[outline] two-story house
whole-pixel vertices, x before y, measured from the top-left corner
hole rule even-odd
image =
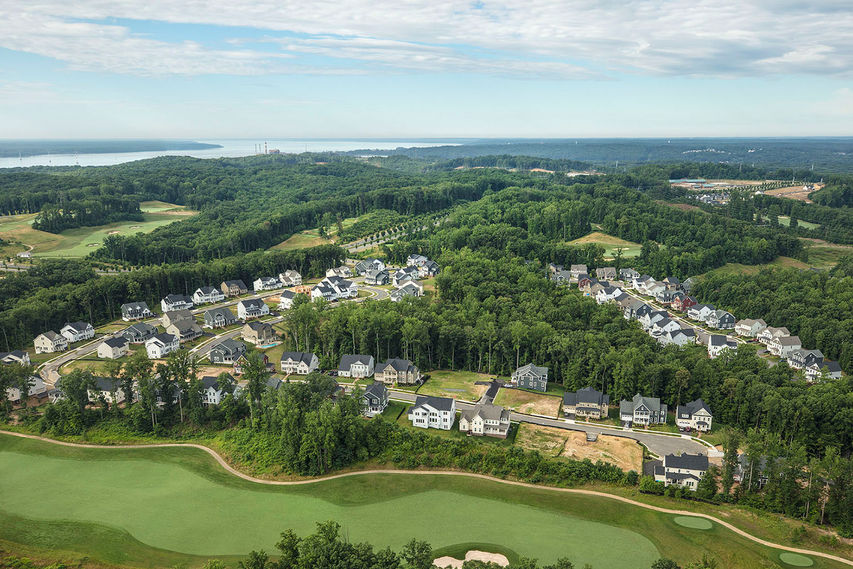
[[[36,354],[47,353],[51,353],[65,351],[68,347],[68,339],[61,335],[51,330],[41,334],[34,339],[34,346]]]
[[[699,454],[685,454],[679,455],[669,454],[664,457],[661,465],[655,466],[654,473],[655,481],[663,482],[666,486],[677,485],[695,491],[708,468],[708,456]]]
[[[94,386],[88,389],[88,398],[90,402],[97,403],[102,398],[107,403],[111,405],[115,404],[119,404],[125,401],[127,397],[122,388],[120,382],[112,378],[100,377],[94,377]]]
[[[572,264],[569,269],[572,279],[576,281],[578,280],[580,275],[588,275],[588,268],[586,264]]]
[[[212,286],[205,286],[197,289],[192,296],[192,300],[195,305],[207,304],[219,302],[223,301],[225,298],[225,294],[220,290]]]
[[[598,280],[603,281],[611,281],[617,279],[617,272],[615,267],[600,267],[595,270],[595,275]]]
[[[145,342],[146,351],[149,359],[162,359],[170,353],[178,350],[180,345],[178,337],[169,333],[157,333]]]
[[[228,376],[221,381],[218,377],[212,376],[205,376],[201,378],[202,396],[202,404],[206,406],[221,404],[226,395],[233,394],[235,390],[236,383],[232,376]]]
[[[344,279],[348,279],[354,276],[354,274],[351,268],[343,264],[342,266],[331,268],[327,270],[325,276],[328,277],[336,277]]]
[[[244,320],[261,317],[269,314],[269,308],[263,300],[256,298],[252,299],[246,299],[242,300],[237,303],[237,314],[239,319]]]
[[[358,262],[355,266],[355,272],[359,275],[365,275],[371,271],[381,271],[385,270],[386,266],[382,260],[375,258],[370,258]]]
[[[707,349],[709,357],[712,359],[719,357],[726,350],[733,352],[737,350],[737,341],[734,340],[724,335],[713,334],[708,336]]]
[[[670,331],[663,334],[657,339],[662,345],[672,345],[683,346],[695,343],[696,334],[693,328],[680,328],[679,329]]]
[[[773,340],[779,337],[790,336],[789,330],[785,327],[773,327],[769,326],[758,332],[757,338],[760,343],[767,345]]]
[[[547,388],[548,374],[548,368],[529,363],[516,369],[511,376],[512,383],[518,388],[534,390],[545,392]]]
[[[735,317],[730,313],[723,310],[715,310],[708,315],[705,321],[710,328],[719,329],[732,329],[735,325]]]
[[[181,309],[172,311],[164,312],[161,317],[161,322],[164,328],[166,328],[181,321],[188,320],[194,320],[195,317],[191,311],[187,309]]]
[[[227,327],[236,323],[237,322],[237,318],[230,309],[223,307],[210,309],[204,312],[204,327],[211,329]]]
[[[388,405],[389,395],[388,389],[383,382],[375,381],[367,386],[362,396],[363,412],[365,416],[372,417],[382,413]]]
[[[417,281],[409,281],[391,291],[389,297],[392,302],[398,302],[407,297],[419,297],[423,296],[423,285]]]
[[[370,377],[374,372],[375,364],[373,356],[367,355],[342,355],[340,361],[338,369],[338,377],[344,377],[359,378]]]
[[[319,365],[319,359],[315,354],[303,352],[284,352],[281,357],[280,364],[280,368],[282,372],[288,375],[294,374],[299,375],[307,375],[317,369]]]
[[[837,361],[824,360],[820,363],[814,362],[805,367],[805,373],[806,379],[810,382],[818,381],[824,377],[824,373],[828,379],[840,379],[842,376],[842,370],[840,365]]]
[[[767,348],[770,353],[781,358],[785,359],[795,350],[801,349],[802,347],[801,341],[798,336],[778,336],[767,342]]]
[[[241,335],[242,339],[257,346],[267,346],[277,341],[277,336],[273,327],[269,323],[254,321],[245,324],[241,331]]]
[[[365,273],[364,283],[368,285],[379,286],[386,285],[391,281],[389,271],[383,269],[379,270],[371,269]]]
[[[98,347],[97,350],[98,357],[104,359],[117,359],[122,357],[128,353],[128,341],[122,336],[106,338]]]
[[[186,309],[187,310],[192,309],[194,305],[191,298],[187,296],[178,294],[169,294],[161,300],[161,308],[163,312],[174,311]]]
[[[794,350],[788,355],[787,360],[789,366],[795,369],[804,369],[813,364],[822,364],[824,360],[824,356],[820,350],[809,350],[800,348]]]
[[[279,280],[283,286],[288,287],[301,285],[303,281],[302,276],[298,271],[289,269],[279,274]]]
[[[670,305],[673,309],[679,312],[687,312],[692,307],[698,304],[697,300],[693,297],[685,294],[674,298]]]
[[[93,338],[95,334],[94,328],[91,323],[77,321],[79,322],[68,323],[60,330],[60,334],[67,339],[69,343],[73,343]]]
[[[460,415],[459,426],[459,430],[476,436],[490,436],[500,438],[506,438],[510,427],[510,410],[490,403],[479,403],[472,408],[462,411]]]
[[[279,288],[282,286],[280,281],[274,277],[268,276],[264,276],[256,279],[253,283],[253,288],[255,292],[263,291],[272,290]]]
[[[638,393],[630,401],[626,400],[620,401],[620,419],[626,428],[635,425],[647,426],[653,424],[662,424],[666,423],[667,413],[667,405],[661,403],[659,398],[651,397],[644,397]]]
[[[688,429],[706,432],[711,429],[713,418],[711,411],[708,406],[701,398],[683,405],[677,406],[676,415],[676,425],[681,429]]]
[[[681,325],[676,321],[666,317],[657,320],[653,323],[649,331],[652,337],[659,339],[666,333],[677,331],[681,329]]]
[[[21,350],[14,350],[10,352],[0,352],[0,363],[5,364],[18,364],[24,366],[32,365],[28,352]]]
[[[140,322],[131,325],[120,333],[130,344],[143,344],[157,333],[157,329],[153,326],[144,322]]]
[[[242,280],[239,279],[235,280],[224,281],[220,286],[221,292],[227,297],[234,297],[246,294],[248,293],[248,288]]]
[[[284,290],[279,296],[279,303],[278,308],[281,310],[288,310],[293,307],[294,301],[296,297],[296,293],[289,290]]]
[[[766,323],[761,319],[743,319],[736,322],[735,327],[735,333],[740,336],[753,338],[757,337],[759,333],[767,327]]]
[[[421,374],[417,366],[413,365],[411,361],[397,358],[392,358],[381,363],[376,366],[374,376],[377,381],[381,381],[387,384],[413,384],[418,383],[421,379]]]
[[[433,428],[445,430],[450,430],[455,422],[456,406],[455,399],[450,398],[427,396],[418,396],[413,406],[409,408],[407,416],[415,427],[424,428]]]
[[[211,348],[208,354],[209,361],[214,364],[234,364],[246,351],[246,345],[233,339],[228,338],[218,343]]]
[[[131,303],[126,303],[121,305],[121,309],[122,319],[125,321],[132,321],[154,317],[146,302],[133,302]]]
[[[710,314],[717,309],[711,304],[697,304],[688,308],[687,315],[691,320],[705,322]]]
[[[572,419],[577,418],[599,419],[608,417],[609,396],[590,387],[586,387],[574,392],[566,392],[563,397],[563,411],[565,416]]]
[[[177,320],[165,328],[166,332],[178,338],[179,343],[183,343],[188,342],[200,337],[203,333],[201,328],[194,319],[190,320]]]

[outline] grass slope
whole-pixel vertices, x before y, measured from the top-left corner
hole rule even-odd
[[[428,380],[418,390],[418,395],[424,395],[457,398],[469,401],[477,401],[484,394],[488,387],[484,385],[475,385],[476,381],[490,381],[493,377],[486,374],[479,374],[475,372],[440,370],[430,372]]]
[[[597,231],[569,242],[570,245],[582,245],[590,243],[594,243],[599,244],[605,247],[605,258],[614,258],[616,254],[616,249],[621,247],[623,249],[622,254],[623,258],[627,258],[638,257],[641,252],[641,245],[637,243],[632,242],[621,239],[602,232]]]

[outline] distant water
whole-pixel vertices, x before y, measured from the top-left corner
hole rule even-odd
[[[31,156],[19,158],[15,157],[0,158],[0,168],[7,168],[37,166],[105,166],[164,156],[188,156],[198,158],[240,157],[258,154],[258,143],[262,150],[265,141],[268,149],[277,149],[282,153],[323,152],[332,151],[350,151],[368,148],[374,150],[392,150],[402,147],[419,147],[453,145],[461,143],[457,140],[337,139],[271,139],[263,140],[239,139],[205,140],[200,139],[196,141],[220,145],[220,148],[189,150],[172,150],[112,153],[55,154]]]

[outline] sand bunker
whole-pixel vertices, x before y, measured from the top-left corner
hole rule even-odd
[[[100,243],[90,243],[85,246],[89,247],[97,247],[101,245]]]
[[[141,225],[132,225],[128,228],[131,229],[137,229],[141,228]]]
[[[471,550],[466,553],[464,561],[449,556],[445,556],[438,558],[433,561],[434,566],[442,568],[447,568],[460,569],[465,561],[475,561],[492,562],[507,568],[509,564],[507,557],[501,554],[492,553],[475,550]]]
[[[108,232],[108,235],[113,235],[118,234],[121,232],[117,230],[113,230]]]

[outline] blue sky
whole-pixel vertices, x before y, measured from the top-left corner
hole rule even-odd
[[[789,0],[646,0],[642,1],[556,0],[453,2],[442,0],[314,2],[283,0],[181,1],[39,0],[14,7],[0,3],[0,138],[172,137],[177,138],[258,137],[531,137],[852,135],[853,121],[853,14],[847,1],[830,0],[807,5]]]

